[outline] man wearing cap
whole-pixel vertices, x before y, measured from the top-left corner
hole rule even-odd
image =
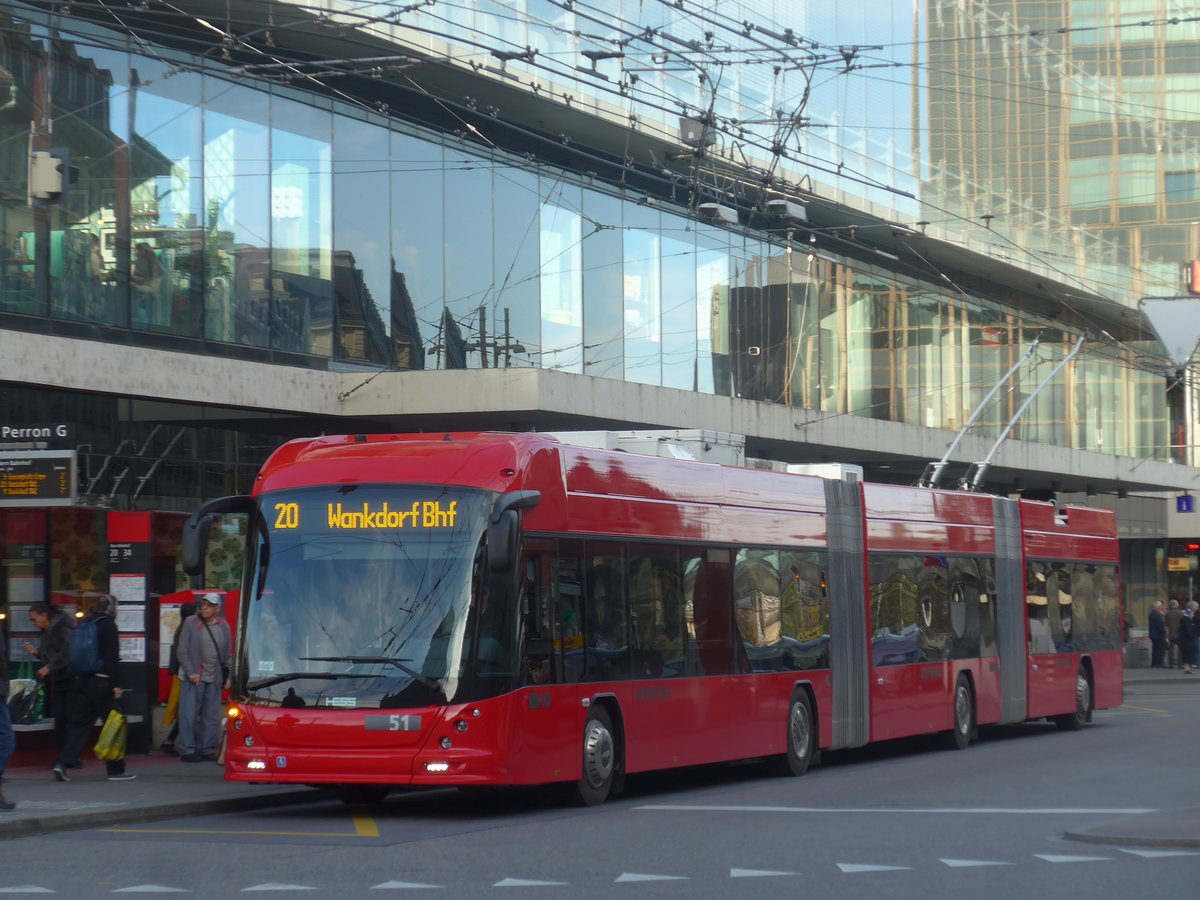
[[[178,748],[182,762],[196,762],[215,759],[221,724],[221,690],[229,688],[229,674],[232,664],[232,639],[229,626],[219,615],[222,599],[220,593],[210,592],[200,596],[197,603],[197,614],[188,618],[181,626],[178,654],[180,683]]]

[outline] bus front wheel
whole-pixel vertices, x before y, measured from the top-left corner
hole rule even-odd
[[[599,805],[605,801],[612,789],[615,779],[617,750],[610,717],[604,707],[594,707],[589,714],[584,727],[582,745],[582,775],[576,784],[576,791],[579,802],[587,806]]]
[[[784,755],[771,758],[770,769],[773,774],[798,777],[805,774],[813,758],[815,741],[815,732],[812,708],[807,694],[797,693],[791,701],[787,721],[787,751]]]
[[[954,749],[966,749],[970,744],[975,726],[974,703],[972,692],[966,676],[960,674],[957,680],[953,700],[953,725],[950,746]]]

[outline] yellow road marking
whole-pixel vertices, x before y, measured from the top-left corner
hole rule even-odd
[[[1128,710],[1158,713],[1164,713],[1168,710],[1153,708],[1136,706],[1134,705],[1125,704],[1118,708],[1118,710]]]
[[[106,833],[175,834],[239,835],[269,836],[338,837],[356,837],[371,838],[380,836],[377,825],[373,818],[360,808],[353,813],[354,835],[343,832],[313,832],[291,831],[200,829],[167,829],[110,827],[97,830]]]
[[[144,829],[115,827],[97,830],[107,833],[177,834],[241,835],[272,836],[302,836],[325,837],[347,837],[358,836],[345,833],[306,832],[286,831],[242,831],[195,829]]]
[[[356,836],[361,837],[379,837],[379,830],[373,818],[361,809],[356,809],[353,815],[353,819],[356,831]]]

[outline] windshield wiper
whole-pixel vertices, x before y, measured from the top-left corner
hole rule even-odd
[[[335,656],[333,657],[308,657],[300,659],[309,661],[345,662],[363,664],[391,664],[427,688],[440,694],[442,690],[438,683],[402,663],[413,660],[374,656]]]
[[[377,675],[365,675],[350,673],[313,672],[291,672],[245,685],[248,690],[255,690],[291,680],[324,678],[331,679],[381,677]]]

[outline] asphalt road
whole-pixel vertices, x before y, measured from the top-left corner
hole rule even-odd
[[[45,893],[81,898],[116,892],[224,897],[245,893],[345,898],[415,891],[457,897],[685,898],[698,897],[970,897],[974,900],[1033,895],[1098,898],[1183,894],[1196,882],[1200,837],[1180,818],[1184,846],[1084,842],[1069,838],[1115,822],[1170,821],[1173,812],[1189,805],[1196,778],[1192,759],[1200,742],[1200,679],[1193,683],[1129,684],[1123,709],[1097,713],[1095,725],[1079,733],[1061,732],[1044,723],[990,730],[964,752],[940,749],[941,741],[906,741],[832,755],[801,779],[770,778],[753,765],[716,767],[631,779],[625,794],[598,808],[582,809],[564,804],[553,790],[491,795],[447,791],[397,794],[380,806],[352,808],[331,800],[250,811],[8,840],[0,860],[0,894]]]

